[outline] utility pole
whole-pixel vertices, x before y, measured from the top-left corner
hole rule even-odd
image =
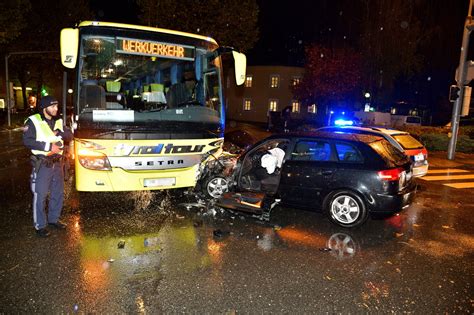
[[[5,72],[6,88],[6,92],[7,114],[7,118],[9,128],[11,125],[10,109],[11,95],[10,96],[9,76],[8,61],[11,55],[21,55],[38,54],[55,53],[59,53],[56,51],[30,51],[28,52],[17,52],[7,53],[5,56]]]
[[[10,54],[7,54],[5,57],[5,70],[6,90],[6,98],[7,116],[7,120],[9,128],[11,126],[10,109],[10,92],[9,79],[8,60],[10,56]]]
[[[471,31],[474,27],[471,14],[474,0],[470,0],[468,14],[466,18],[464,27],[462,43],[459,66],[458,71],[456,78],[457,87],[459,88],[459,96],[454,103],[451,122],[451,137],[449,143],[448,150],[448,154],[447,158],[450,160],[454,160],[459,127],[460,113],[464,98],[464,87],[466,79],[467,66],[466,64],[470,35]]]

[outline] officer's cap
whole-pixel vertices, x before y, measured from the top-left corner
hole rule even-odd
[[[53,105],[58,105],[58,102],[54,97],[50,96],[46,96],[42,98],[41,97],[40,104],[40,109],[43,109]]]

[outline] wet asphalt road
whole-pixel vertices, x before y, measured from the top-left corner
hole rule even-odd
[[[420,182],[421,187],[414,204],[397,216],[383,220],[370,220],[361,228],[353,230],[339,228],[333,225],[321,214],[277,207],[269,223],[241,216],[182,204],[194,201],[192,195],[181,192],[81,194],[67,188],[63,218],[68,224],[68,231],[54,231],[49,239],[36,238],[32,227],[31,196],[28,183],[29,169],[27,152],[14,144],[19,134],[1,132],[0,139],[1,148],[10,147],[0,153],[0,240],[1,259],[0,266],[0,313],[146,313],[378,313],[401,312],[434,314],[447,313],[473,313],[474,247],[473,220],[474,206],[473,189],[455,189],[434,183]]]

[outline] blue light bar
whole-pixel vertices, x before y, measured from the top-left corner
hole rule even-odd
[[[334,124],[337,126],[351,126],[355,123],[351,120],[338,119],[336,120],[335,120]]]

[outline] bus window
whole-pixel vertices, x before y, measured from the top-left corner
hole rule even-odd
[[[206,58],[209,50],[179,44],[165,43],[149,40],[84,34],[81,39],[79,67],[80,89],[79,113],[89,113],[94,110],[134,110],[133,120],[138,121],[182,121],[185,117],[187,121],[216,123],[221,123],[223,107],[220,100],[221,80],[221,64],[220,57]],[[95,88],[87,87],[86,82],[97,82]],[[162,57],[148,55],[157,52],[167,55]],[[101,119],[118,115],[108,114],[100,115]],[[152,87],[162,86],[162,89],[152,91]],[[82,119],[91,119],[85,117],[95,117],[86,114]],[[177,112],[176,108],[184,108]]]

